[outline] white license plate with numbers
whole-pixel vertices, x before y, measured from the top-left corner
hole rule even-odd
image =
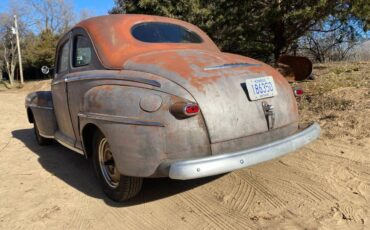
[[[277,95],[277,91],[274,82],[273,78],[270,76],[265,76],[267,77],[262,77],[251,79],[247,79],[246,81],[246,85],[248,93],[250,100],[257,100],[265,98],[273,97]]]

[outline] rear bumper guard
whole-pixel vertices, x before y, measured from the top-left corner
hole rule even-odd
[[[236,170],[274,159],[294,151],[300,148],[318,138],[320,134],[320,126],[316,123],[313,124],[302,130],[286,138],[253,148],[235,152],[195,159],[176,161],[166,165],[169,169],[169,177],[173,179],[183,180],[192,179],[216,175]]]

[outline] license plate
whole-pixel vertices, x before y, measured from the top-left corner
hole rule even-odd
[[[267,77],[263,77],[251,79],[247,79],[246,82],[247,89],[250,100],[257,100],[265,98],[272,97],[277,95],[277,91],[274,82],[273,78],[270,76],[265,76]]]

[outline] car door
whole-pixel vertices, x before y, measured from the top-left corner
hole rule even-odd
[[[86,76],[98,76],[93,70],[101,70],[103,69],[97,56],[92,44],[91,40],[86,31],[81,28],[73,28],[70,39],[71,43],[71,51],[70,58],[71,58],[67,84],[68,98],[68,102],[71,119],[76,138],[75,147],[82,150],[82,146],[81,137],[79,131],[79,120],[78,115],[81,111],[84,101],[83,102],[84,93],[96,84],[95,80],[86,78]]]
[[[57,48],[56,67],[53,81],[52,82],[52,95],[55,113],[56,118],[58,125],[58,130],[55,135],[55,139],[65,145],[70,146],[74,146],[76,140],[72,124],[71,119],[68,103],[68,97],[67,84],[66,80],[70,71],[70,55],[71,49],[70,32],[61,39]]]

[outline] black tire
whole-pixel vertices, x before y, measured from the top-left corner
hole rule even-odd
[[[34,123],[34,129],[36,140],[39,145],[50,145],[52,143],[52,139],[42,137],[39,132],[36,122],[35,120]]]
[[[121,175],[116,168],[113,156],[109,149],[109,144],[104,136],[100,131],[95,131],[93,138],[93,151],[92,160],[93,168],[105,194],[110,198],[115,201],[120,202],[125,201],[137,195],[140,191],[142,187],[143,178],[127,176]]]

